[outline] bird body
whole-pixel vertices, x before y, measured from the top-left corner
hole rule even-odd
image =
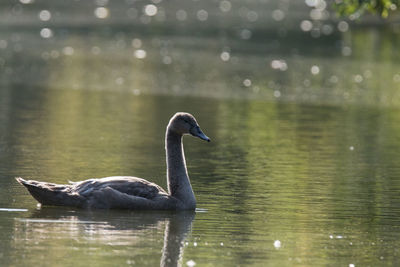
[[[165,140],[166,144],[167,174],[168,192],[156,184],[141,178],[126,176],[118,176],[102,178],[95,178],[63,185],[16,178],[19,183],[25,186],[34,198],[43,205],[68,206],[83,208],[124,209],[159,210],[194,210],[196,206],[196,200],[192,189],[187,171],[182,142],[183,135],[190,134],[206,141],[211,141],[200,129],[194,117],[188,113],[176,113],[171,119],[167,127]]]

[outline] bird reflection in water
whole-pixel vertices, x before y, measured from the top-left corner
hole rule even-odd
[[[24,253],[29,257],[29,253],[36,253],[33,246],[37,246],[36,251],[42,251],[51,252],[52,247],[66,246],[65,242],[59,240],[69,240],[78,241],[76,246],[72,247],[70,243],[65,249],[71,251],[73,257],[82,265],[82,258],[89,250],[91,255],[90,264],[97,260],[93,257],[97,253],[104,253],[109,256],[117,250],[118,256],[137,257],[142,258],[140,253],[148,255],[155,252],[149,248],[149,243],[158,244],[160,233],[165,226],[164,237],[160,266],[180,266],[182,262],[185,239],[190,232],[195,215],[195,211],[169,212],[162,212],[148,211],[144,212],[108,211],[101,211],[95,210],[91,211],[64,209],[46,207],[33,211],[29,218],[20,218],[15,220],[15,244],[20,250],[23,245]],[[132,263],[141,265],[140,261],[133,260]],[[99,254],[98,260],[102,260],[103,255]],[[86,242],[78,242],[83,238]],[[108,251],[109,245],[113,248]],[[126,260],[125,264],[132,261]]]

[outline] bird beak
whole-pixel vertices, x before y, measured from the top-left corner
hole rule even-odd
[[[205,135],[200,128],[201,127],[195,126],[197,127],[193,127],[190,131],[190,134],[206,141],[209,142],[211,141],[210,138]]]

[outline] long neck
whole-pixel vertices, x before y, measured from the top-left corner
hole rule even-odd
[[[194,195],[187,172],[185,159],[182,142],[182,135],[176,133],[167,128],[166,139],[167,175],[168,190],[170,195],[177,198],[183,202],[185,206],[192,207],[194,208],[196,201]]]

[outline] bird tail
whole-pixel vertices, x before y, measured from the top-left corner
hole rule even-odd
[[[26,187],[29,192],[37,201],[43,205],[68,206],[73,206],[78,207],[82,206],[83,198],[77,194],[72,194],[70,189],[70,185],[62,185],[51,183],[42,182],[31,180],[26,180],[19,177],[15,179],[22,185]]]

